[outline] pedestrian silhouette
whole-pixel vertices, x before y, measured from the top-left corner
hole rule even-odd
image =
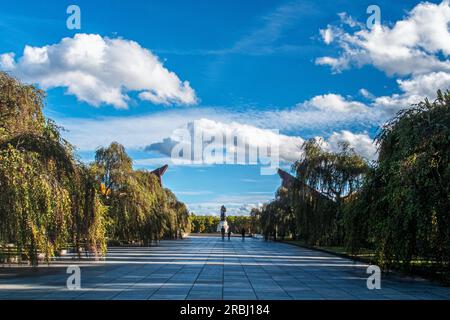
[[[242,228],[241,232],[242,236],[242,240],[246,239],[245,238],[245,234],[246,232],[245,228]]]
[[[231,228],[229,228],[228,231],[228,240],[230,240],[231,234]]]
[[[222,240],[224,240],[225,234],[225,229],[223,225],[221,229]]]

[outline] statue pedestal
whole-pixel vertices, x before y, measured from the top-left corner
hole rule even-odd
[[[225,233],[229,232],[228,231],[228,225],[226,220],[224,221],[219,221],[218,227],[217,228],[217,232],[219,232],[220,234],[222,227],[223,226],[225,230]]]

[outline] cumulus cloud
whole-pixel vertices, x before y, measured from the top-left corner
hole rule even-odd
[[[398,76],[397,81],[399,92],[391,95],[376,97],[365,89],[361,89],[359,93],[365,98],[371,100],[369,112],[371,114],[370,118],[375,119],[380,123],[393,116],[396,112],[420,101],[427,97],[432,101],[436,96],[436,90],[441,89],[445,90],[450,88],[450,33],[449,29],[450,19],[450,2],[446,0],[439,4],[434,4],[426,2],[418,4],[403,18],[391,26],[376,25],[371,31],[345,13],[340,13],[341,22],[339,26],[328,25],[326,30],[332,31],[333,37],[327,37],[324,31],[320,30],[323,39],[326,44],[335,43],[340,50],[339,54],[333,57],[329,56],[316,58],[316,64],[330,66],[334,73],[356,66],[371,65],[391,76]]]
[[[390,96],[381,96],[374,99],[373,105],[384,112],[386,114],[390,116],[400,110],[417,103],[425,98],[433,101],[436,97],[436,93],[437,89],[441,89],[445,90],[450,88],[450,74],[446,72],[434,72],[432,73],[414,76],[408,79],[398,79],[397,82],[402,93],[397,93]]]
[[[302,131],[303,133],[308,132],[319,131],[326,134],[333,130],[350,129],[356,123],[364,127],[368,128],[378,124],[383,115],[381,111],[373,107],[372,104],[368,105],[348,97],[344,97],[338,94],[330,93],[312,97],[312,98],[302,102],[291,108],[287,108],[280,110],[261,112],[257,114],[252,114],[248,119],[249,122],[260,127],[267,127],[268,125],[281,130],[295,132]]]
[[[249,150],[260,150],[269,146],[279,147],[279,157],[281,161],[292,162],[299,158],[301,154],[301,147],[304,141],[302,138],[295,136],[288,136],[269,129],[263,129],[253,126],[236,122],[226,123],[203,118],[192,122],[188,123],[186,127],[176,129],[170,137],[166,137],[161,141],[151,144],[146,147],[146,151],[156,151],[167,156],[171,156],[174,146],[179,145],[185,145],[192,149],[197,142],[192,141],[197,132],[199,135],[202,150],[200,154],[193,154],[191,158],[195,162],[210,163],[214,163],[223,159],[223,154],[228,155],[232,155],[233,160],[235,154],[242,154],[246,156],[239,160],[233,161],[239,164],[244,164],[249,162]],[[205,151],[206,147],[210,147],[210,153]],[[186,129],[190,132],[187,134],[183,133]]]
[[[400,88],[405,94],[431,98],[435,96],[437,88],[450,88],[450,73],[444,72],[434,72],[432,73],[415,76],[409,79],[403,80],[397,80]]]
[[[259,128],[234,122],[232,123],[223,123],[214,121],[207,119],[201,119],[187,125],[192,129],[196,125],[196,129],[204,133],[208,136],[216,135],[217,136],[235,136],[250,143],[254,147],[265,145],[272,140],[278,140],[280,159],[286,163],[292,163],[299,159],[303,153],[302,146],[305,140],[301,137],[297,136],[289,136],[273,132],[273,131]],[[340,142],[347,142],[350,147],[354,149],[356,153],[368,160],[375,160],[377,157],[377,148],[373,139],[366,133],[356,133],[346,130],[342,130],[337,132],[333,132],[328,138],[322,139],[324,143],[324,147],[331,151],[338,151]],[[155,151],[170,157],[173,146],[181,142],[175,133],[172,137],[163,139],[162,141],[149,145],[146,149],[149,151]],[[236,150],[230,149],[231,153]]]
[[[309,108],[311,108],[326,112],[340,112],[344,113],[353,112],[366,112],[367,108],[364,104],[356,101],[350,101],[346,99],[340,95],[336,94],[325,94],[316,96],[307,101],[300,104],[299,106],[303,106]]]
[[[326,146],[332,151],[339,151],[339,144],[342,142],[347,142],[350,147],[354,149],[356,153],[368,160],[372,161],[377,159],[377,147],[373,139],[369,137],[368,133],[353,133],[347,130],[343,130],[339,132],[335,132],[330,136],[326,142]]]
[[[338,26],[334,28],[335,40],[342,53],[337,57],[321,57],[316,60],[317,64],[331,66],[334,71],[341,71],[353,65],[359,66],[370,64],[390,75],[398,75],[402,76],[442,71],[450,71],[450,63],[446,58],[450,53],[450,34],[448,26],[450,19],[450,7],[448,1],[444,1],[440,4],[424,3],[418,4],[403,20],[397,21],[393,27],[377,25],[371,30],[365,29],[363,25],[357,23],[341,13],[341,17],[352,27],[358,26],[359,30],[348,33]],[[329,37],[323,39],[328,45],[331,41]]]
[[[67,88],[67,93],[74,95],[81,101],[97,106],[104,104],[110,104],[117,108],[126,108],[130,99],[128,92],[137,92],[139,99],[151,102],[155,104],[174,104],[189,105],[197,103],[196,93],[191,87],[188,81],[181,81],[177,75],[166,68],[156,55],[141,46],[136,42],[119,38],[109,38],[94,34],[77,34],[72,38],[64,38],[58,43],[41,47],[26,46],[21,57],[16,61],[12,53],[0,54],[0,68],[13,73],[25,82],[37,83],[44,89],[59,87]]]
[[[14,57],[15,57],[14,53],[8,53],[4,54],[1,54],[0,57],[0,69],[4,70],[5,71],[10,71],[14,69],[15,65]]]

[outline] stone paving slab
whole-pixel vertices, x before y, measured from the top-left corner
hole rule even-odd
[[[366,265],[361,263],[324,253],[280,243],[268,242],[258,239],[248,239],[232,238],[223,240],[219,237],[191,237],[182,240],[162,241],[158,247],[132,247],[110,248],[105,261],[81,263],[81,290],[67,290],[66,285],[67,275],[63,266],[41,273],[26,274],[26,276],[0,276],[0,299],[63,299],[168,300],[232,300],[252,300],[256,299],[273,300],[317,300],[327,299],[340,300],[409,300],[450,299],[450,288],[421,279],[403,278],[394,275],[382,276],[382,290],[368,290],[366,286]],[[8,269],[4,268],[0,274],[6,274]]]

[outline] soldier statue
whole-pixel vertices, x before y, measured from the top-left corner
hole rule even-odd
[[[217,232],[221,232],[222,233],[222,237],[224,237],[225,233],[228,232],[229,227],[227,222],[226,219],[226,209],[224,205],[222,205],[220,211],[220,220],[217,228]]]
[[[223,205],[222,204],[220,218],[221,221],[225,221],[226,219],[226,207]]]

